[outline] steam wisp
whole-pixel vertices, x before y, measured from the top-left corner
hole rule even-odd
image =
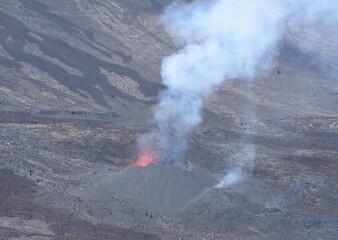
[[[244,175],[241,168],[234,168],[229,171],[229,173],[224,176],[215,187],[218,188],[226,188],[242,180]]]

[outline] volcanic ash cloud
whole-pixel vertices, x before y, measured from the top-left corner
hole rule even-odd
[[[158,130],[143,136],[140,141],[141,146],[146,145],[151,148],[153,153],[157,156],[159,161],[170,162],[183,157],[186,146],[186,135],[202,121],[201,115],[202,99],[211,93],[213,88],[219,85],[225,80],[238,78],[251,79],[259,72],[267,70],[277,53],[277,44],[283,33],[286,19],[291,18],[299,25],[312,22],[320,16],[320,12],[327,12],[335,1],[321,1],[317,4],[313,1],[297,0],[212,0],[208,1],[195,1],[191,3],[173,3],[165,11],[162,20],[168,32],[172,37],[180,50],[172,55],[163,59],[161,73],[164,84],[168,87],[159,95],[160,103],[154,114],[154,120],[158,125]]]

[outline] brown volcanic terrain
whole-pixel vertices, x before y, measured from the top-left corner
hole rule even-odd
[[[321,25],[308,27],[296,32],[291,23],[280,47],[280,53],[272,70],[249,82],[239,79],[229,80],[205,100],[204,123],[189,136],[190,147],[182,168],[153,165],[146,168],[137,168],[128,166],[136,160],[136,138],[151,129],[151,113],[156,104],[156,94],[164,87],[160,82],[160,59],[174,51],[174,47],[159,22],[162,7],[170,1],[102,0],[0,0],[0,239],[205,239],[336,239],[338,226],[338,107],[337,56],[338,42],[333,36],[337,36],[336,30]],[[235,167],[241,167],[248,177],[226,189],[212,187],[220,177]]]

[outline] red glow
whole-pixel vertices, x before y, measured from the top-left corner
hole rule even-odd
[[[155,159],[149,151],[148,149],[144,149],[142,154],[137,162],[131,164],[131,166],[135,166],[144,167],[149,166],[147,165],[158,163],[158,160]]]

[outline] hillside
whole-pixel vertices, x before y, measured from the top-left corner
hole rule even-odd
[[[338,215],[337,203],[338,197],[338,50],[337,30],[321,22],[298,29],[290,20],[278,48],[278,54],[268,70],[257,74],[254,79],[230,79],[214,90],[212,94],[204,97],[203,122],[189,134],[186,155],[179,166],[151,165],[145,168],[130,166],[138,159],[137,142],[141,135],[154,129],[152,115],[158,106],[158,93],[165,88],[161,80],[161,60],[174,52],[178,49],[166,32],[160,20],[163,9],[172,0],[0,0],[0,239],[41,239],[45,240],[106,239],[335,239],[337,235]],[[234,170],[240,169],[243,179],[227,188],[216,188],[215,183]]]

